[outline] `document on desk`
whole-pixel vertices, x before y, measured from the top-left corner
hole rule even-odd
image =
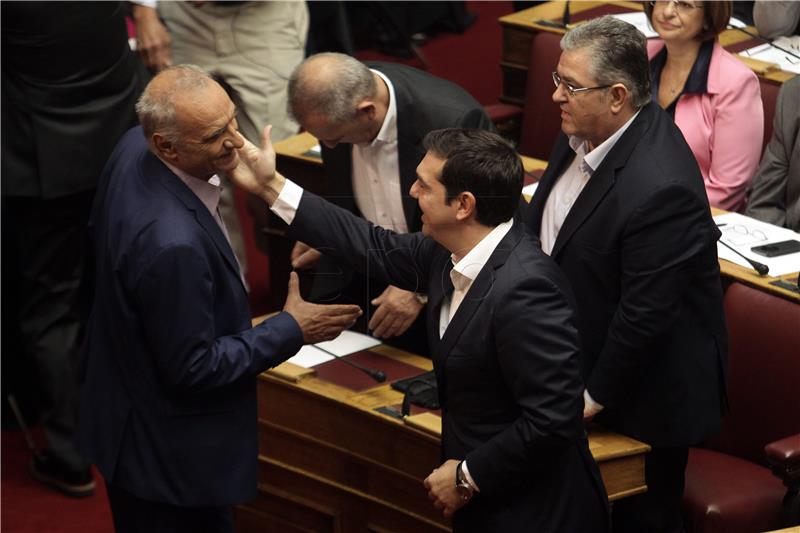
[[[779,276],[800,271],[800,252],[773,257],[766,257],[750,251],[754,247],[792,239],[800,241],[800,234],[791,230],[770,224],[736,213],[727,213],[713,217],[722,234],[720,239],[747,257],[769,266],[769,276]],[[752,270],[752,265],[718,242],[718,257]]]
[[[800,55],[800,36],[784,36],[776,39],[771,43],[766,43],[743,51],[739,53],[740,56],[752,58],[761,61],[778,65],[781,70],[800,74],[800,57],[795,57]]]
[[[305,368],[310,368],[317,365],[335,359],[331,353],[339,356],[343,356],[371,348],[381,344],[380,340],[365,334],[346,330],[333,340],[319,343],[315,345],[304,345],[299,352],[287,361]]]
[[[649,39],[658,37],[658,34],[650,25],[646,15],[643,11],[636,11],[625,13],[613,14],[610,16],[633,25]],[[734,17],[731,17],[729,23],[730,26],[741,28],[746,27],[746,24],[742,21]]]

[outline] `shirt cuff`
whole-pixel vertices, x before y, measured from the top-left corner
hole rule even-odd
[[[299,186],[286,178],[286,180],[281,192],[271,207],[271,211],[289,225],[292,223],[299,205],[304,190]]]
[[[469,472],[466,460],[464,460],[462,464],[462,472],[464,476],[467,481],[477,493],[481,491],[471,476]]]
[[[583,393],[585,404],[584,413],[588,413],[590,417],[600,412],[604,407],[604,406],[600,404],[593,400],[588,391],[588,389],[584,389],[584,393]]]

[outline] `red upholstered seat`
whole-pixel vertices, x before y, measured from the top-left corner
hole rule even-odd
[[[725,293],[725,313],[729,336],[728,391],[730,414],[725,417],[720,433],[707,441],[702,448],[691,448],[686,474],[684,505],[687,529],[690,533],[750,533],[777,529],[788,524],[781,524],[782,500],[788,491],[781,478],[791,486],[800,485],[800,472],[796,468],[800,451],[800,327],[800,304],[734,282]],[[782,441],[770,447],[769,460],[764,447],[775,441]],[[771,472],[769,462],[772,466],[779,478]]]

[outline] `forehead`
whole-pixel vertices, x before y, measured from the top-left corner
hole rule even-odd
[[[235,106],[223,89],[216,82],[200,88],[193,91],[188,91],[180,96],[176,102],[176,110],[177,120],[186,133],[194,137],[200,136],[223,127],[230,121],[235,110]]]
[[[423,159],[417,167],[417,173],[427,184],[431,185],[433,181],[439,182],[442,174],[443,167],[446,162],[446,159],[439,157],[431,152],[427,152]]]
[[[582,49],[568,50],[562,51],[558,63],[557,70],[562,79],[575,82],[589,82],[593,79],[590,73],[590,55],[588,50]]]

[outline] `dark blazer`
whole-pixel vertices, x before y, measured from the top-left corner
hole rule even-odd
[[[583,352],[583,369],[590,395],[605,408],[597,419],[615,430],[657,446],[682,446],[696,443],[718,429],[724,401],[724,377],[727,349],[716,243],[719,232],[713,223],[700,171],[689,147],[670,117],[656,105],[647,104],[605,158],[571,208],[558,235],[551,255],[569,278],[576,295]],[[565,171],[575,155],[563,133],[557,141],[528,211],[531,232],[538,236],[545,202],[559,176]]]
[[[144,499],[178,505],[226,505],[246,501],[256,494],[257,450],[256,374],[290,357],[302,346],[302,333],[293,318],[284,312],[251,329],[247,297],[232,250],[218,225],[198,197],[149,150],[141,128],[133,128],[122,139],[107,164],[97,193],[90,226],[96,257],[96,292],[88,333],[79,439],[89,458],[98,466],[106,481]]]
[[[456,532],[571,531],[607,531],[606,495],[597,466],[590,455],[582,423],[582,383],[579,373],[579,348],[571,292],[564,276],[518,223],[506,235],[472,285],[440,341],[438,334],[441,302],[452,289],[449,273],[453,265],[448,251],[420,233],[399,235],[375,226],[306,192],[289,231],[293,236],[312,245],[330,247],[338,258],[384,282],[409,290],[426,291],[429,296],[427,314],[429,338],[442,408],[442,459],[468,459],[469,471],[482,491],[454,517]]]

